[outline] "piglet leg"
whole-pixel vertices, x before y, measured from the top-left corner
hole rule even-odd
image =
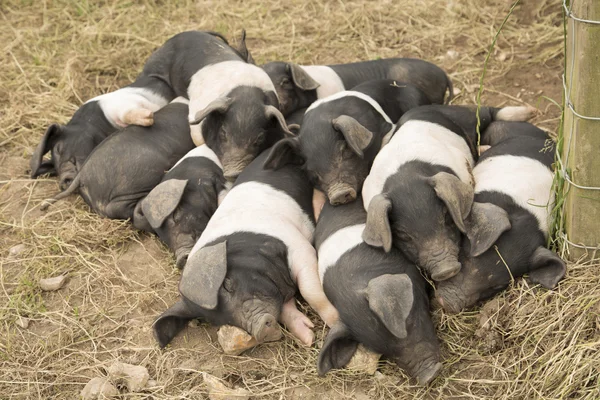
[[[325,203],[326,199],[326,198],[325,194],[321,191],[317,189],[314,189],[312,202],[314,213],[315,221],[318,221],[319,216],[322,209]]]
[[[154,121],[153,116],[153,111],[143,108],[135,108],[125,112],[123,116],[121,121],[125,126],[130,125],[149,126],[153,125]]]
[[[191,137],[193,142],[197,147],[203,145],[205,142],[203,138],[201,127],[202,125],[202,121],[200,124],[192,125],[190,125],[190,129]]]
[[[310,319],[298,310],[296,306],[295,300],[293,297],[285,303],[284,303],[280,317],[280,322],[282,322],[292,334],[304,344],[309,346],[313,343],[314,337],[313,331],[311,330],[314,326]]]
[[[295,278],[300,292],[303,297],[308,303],[319,315],[326,324],[331,327],[339,320],[339,313],[327,298],[323,290],[318,273],[318,263],[315,249],[307,241],[306,245],[297,249],[292,254],[292,274]]]

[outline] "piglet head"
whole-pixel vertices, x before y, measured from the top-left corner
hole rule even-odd
[[[469,232],[461,247],[460,258],[462,268],[458,274],[449,279],[437,284],[436,297],[439,304],[449,313],[457,313],[493,296],[506,288],[513,280],[527,273],[531,281],[549,289],[553,289],[566,272],[565,263],[552,251],[544,247],[544,239],[541,233],[531,235],[531,226],[538,224],[532,216],[510,219],[503,209],[493,204],[475,202],[468,221]]]
[[[193,253],[188,259],[179,284],[181,300],[159,317],[154,325],[154,335],[162,348],[169,343],[191,318],[201,318],[216,325],[234,325],[247,331],[259,342],[278,340],[282,335],[278,320],[283,303],[279,289],[274,282],[275,278],[264,276],[250,265],[246,268],[228,268],[228,259],[227,242],[223,241],[203,248]],[[247,261],[252,264],[252,260]]]
[[[309,105],[316,99],[316,90],[320,85],[300,66],[294,63],[276,62],[271,62],[266,64],[262,67],[271,79],[275,87],[280,103],[280,108],[283,114],[287,116],[296,110]]]
[[[406,274],[386,274],[371,279],[364,291],[364,300],[360,299],[362,304],[368,303],[368,309],[361,311],[361,317],[364,321],[353,320],[347,322],[352,328],[340,322],[332,328],[326,338],[318,359],[318,371],[321,376],[331,369],[344,367],[355,353],[358,342],[362,342],[373,350],[384,354],[393,360],[411,376],[416,378],[419,384],[426,385],[437,376],[441,367],[439,360],[439,346],[429,314],[427,293],[414,287],[411,278]]]
[[[221,161],[225,178],[232,181],[263,151],[285,136],[294,136],[288,129],[284,118],[277,107],[278,103],[275,95],[272,91],[267,93],[258,88],[244,86],[232,90],[227,97],[218,98],[197,114],[195,119],[191,124],[201,124],[202,135],[208,147],[214,151]]]

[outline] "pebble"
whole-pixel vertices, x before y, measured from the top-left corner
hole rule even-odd
[[[247,350],[257,345],[258,344],[255,338],[240,328],[233,326],[225,325],[220,327],[217,333],[218,340],[225,354],[232,355],[238,355]]]
[[[81,393],[81,397],[85,400],[89,400],[104,399],[113,397],[119,395],[117,388],[105,377],[97,377],[92,379],[88,382],[84,388]]]
[[[457,51],[453,50],[448,50],[446,54],[446,58],[450,60],[455,60],[459,58],[459,54]]]
[[[55,291],[61,289],[66,281],[66,277],[65,275],[56,276],[56,277],[41,279],[39,282],[40,286],[43,291]]]
[[[9,249],[9,255],[10,257],[14,257],[23,252],[26,248],[25,244],[19,244],[14,246]]]
[[[359,344],[355,354],[350,361],[347,366],[348,369],[365,373],[369,375],[374,375],[377,370],[378,366],[378,362],[381,356],[381,354],[374,353],[366,348],[361,344]]]
[[[30,320],[21,316],[19,316],[15,322],[17,326],[21,327],[23,329],[28,329],[28,328],[30,324]]]
[[[125,384],[129,392],[138,392],[147,386],[149,375],[148,371],[145,367],[128,364],[120,362],[116,362],[108,368],[108,373],[112,381],[116,382],[118,380],[124,381]]]

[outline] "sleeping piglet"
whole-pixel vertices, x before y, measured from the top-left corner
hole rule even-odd
[[[287,164],[303,165],[316,188],[324,192],[332,205],[343,204],[354,200],[359,192],[375,158],[381,148],[390,138],[400,117],[410,109],[430,103],[424,93],[414,85],[388,80],[378,80],[367,82],[347,91],[343,91],[315,102],[307,110],[297,137],[283,139],[274,146],[264,167],[276,169]]]
[[[179,283],[180,300],[155,320],[154,333],[160,346],[164,347],[184,328],[190,319],[201,318],[215,325],[234,325],[247,331],[259,342],[275,340],[282,336],[278,321],[283,323],[297,339],[309,346],[313,341],[312,322],[297,309],[294,296],[298,289],[305,299],[330,326],[337,321],[338,314],[324,294],[318,278],[316,252],[311,243],[314,230],[312,199],[313,189],[303,171],[298,166],[287,166],[276,171],[264,170],[262,166],[268,154],[266,150],[243,171],[213,216],[189,255]]]
[[[214,152],[204,145],[192,149],[168,171],[160,184],[153,189],[142,201],[138,202],[134,211],[133,224],[136,228],[155,233],[174,251],[179,269],[183,267],[192,248],[201,235],[220,202],[226,193],[231,184],[224,179],[221,164]]]
[[[436,298],[447,312],[458,312],[494,295],[508,286],[512,279],[528,274],[531,281],[549,289],[553,289],[566,272],[565,263],[553,252],[546,247],[551,212],[554,206],[552,187],[554,176],[552,169],[555,151],[554,144],[543,131],[530,124],[522,122],[493,122],[483,134],[487,141],[497,143],[483,154],[473,171],[475,182],[475,195],[472,213],[484,215],[488,209],[497,209],[497,218],[491,219],[483,226],[468,233],[468,240],[464,240],[461,248],[460,259],[463,268],[457,275],[437,285]]]
[[[475,229],[481,221],[468,220],[473,202],[473,183],[471,171],[477,156],[476,111],[470,107],[433,105],[419,107],[408,111],[400,120],[400,127],[389,142],[376,157],[369,175],[365,181],[362,192],[364,206],[368,213],[367,224],[362,236],[366,243],[389,251],[394,246],[403,252],[408,259],[421,267],[436,281],[442,281],[456,275],[461,268],[458,258],[461,233],[468,233],[468,229]],[[533,111],[527,107],[506,107],[501,109],[482,107],[480,111],[481,129],[485,129],[493,120],[524,120],[530,117]],[[498,210],[489,209],[490,214]],[[480,216],[475,213],[472,218]]]
[[[441,369],[438,341],[429,312],[429,300],[426,288],[427,284],[416,266],[405,258],[400,251],[394,249],[388,253],[365,244],[361,236],[367,218],[359,197],[358,201],[335,207],[325,203],[321,212],[315,233],[315,241],[318,252],[319,272],[325,293],[339,313],[340,319],[330,330],[319,353],[318,362],[318,373],[323,375],[333,368],[341,368],[349,362],[356,350],[358,343],[362,343],[371,350],[383,354],[396,363],[421,384],[425,385],[435,378]]]
[[[50,203],[60,199],[78,191],[89,206],[100,215],[114,219],[125,219],[132,218],[135,205],[150,192],[161,180],[165,172],[194,147],[189,132],[189,125],[186,118],[188,109],[187,99],[177,98],[154,114],[154,122],[152,126],[146,127],[131,125],[110,136],[94,149],[67,190],[57,195]],[[50,204],[45,202],[41,208],[45,208]]]
[[[297,110],[309,106],[315,101],[354,87],[370,80],[381,80],[389,79],[413,84],[423,91],[429,103],[438,104],[444,103],[445,92],[449,90],[448,101],[452,98],[453,94],[452,82],[445,72],[437,66],[424,60],[407,58],[392,58],[326,66],[319,65],[303,66],[292,63],[280,62],[270,62],[262,66],[275,85],[283,114],[287,116]]]

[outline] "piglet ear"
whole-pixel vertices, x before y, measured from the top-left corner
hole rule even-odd
[[[364,150],[369,147],[373,138],[373,133],[366,128],[355,119],[346,115],[341,115],[333,120],[332,124],[335,130],[342,133],[346,141],[350,147],[360,158],[364,158]]]
[[[172,341],[172,340],[186,325],[190,320],[199,316],[193,314],[182,300],[180,300],[159,316],[153,325],[153,333],[160,347],[163,348]]]
[[[301,165],[304,163],[304,159],[301,153],[299,142],[297,138],[287,138],[279,141],[273,146],[266,160],[263,165],[264,169],[276,170],[288,164]]]
[[[470,257],[478,257],[486,251],[496,242],[503,232],[511,229],[511,225],[509,217],[505,210],[500,207],[490,203],[482,203],[474,202],[470,213],[465,222],[466,228],[466,234],[470,243]]]
[[[467,217],[471,209],[474,198],[474,191],[472,186],[461,181],[459,178],[452,174],[444,172],[440,172],[432,177],[430,181],[437,195],[445,204],[454,222],[461,232],[466,233],[466,229],[464,221]]]
[[[193,121],[189,121],[190,125],[196,125],[203,121],[208,115],[214,112],[222,114],[226,113],[232,103],[232,99],[227,97],[221,97],[214,100],[204,109],[197,112]]]
[[[162,225],[167,217],[172,214],[180,202],[186,187],[188,180],[169,179],[161,183],[152,190],[141,202],[141,207],[143,214],[152,228],[157,229]]]
[[[414,299],[412,282],[407,274],[398,274],[394,275],[386,274],[373,279],[369,283],[367,287],[367,296],[370,308],[379,318],[389,331],[397,337],[403,339],[407,337],[407,326],[406,321],[412,309]]]
[[[387,198],[384,194],[379,194],[372,199],[368,207],[366,225],[362,235],[363,240],[368,244],[374,247],[382,247],[387,252],[391,251],[392,243],[392,235],[389,217],[389,213],[392,208],[391,200]]]
[[[35,178],[46,173],[57,173],[52,162],[43,162],[43,156],[51,150],[53,140],[52,139],[59,135],[61,131],[60,125],[56,124],[52,124],[47,129],[41,141],[36,148],[33,154],[30,162],[31,178]]]
[[[242,28],[242,33],[241,38],[238,44],[236,49],[244,59],[247,62],[251,64],[255,64],[255,62],[246,45],[246,30]]]
[[[531,267],[529,274],[529,279],[534,283],[539,284],[548,289],[553,289],[565,275],[566,271],[566,266],[563,260],[555,253],[544,247],[538,247],[532,256]]]
[[[295,85],[299,88],[306,91],[309,90],[313,90],[317,89],[320,85],[317,81],[312,78],[302,67],[296,64],[292,63],[288,63],[286,69],[291,73],[292,79]]]
[[[330,330],[319,353],[317,367],[319,376],[323,376],[332,369],[340,369],[347,365],[356,352],[359,343],[352,339],[351,333],[343,323],[337,322]]]
[[[288,137],[292,137],[297,136],[289,130],[287,124],[283,115],[280,110],[275,107],[271,105],[265,105],[265,117],[268,119],[275,119],[277,122],[284,135]]]
[[[219,290],[225,278],[227,271],[227,262],[226,241],[224,241],[213,245],[204,247],[192,254],[188,259],[183,271],[179,286],[179,291],[183,297],[204,309],[213,310],[217,307]]]

